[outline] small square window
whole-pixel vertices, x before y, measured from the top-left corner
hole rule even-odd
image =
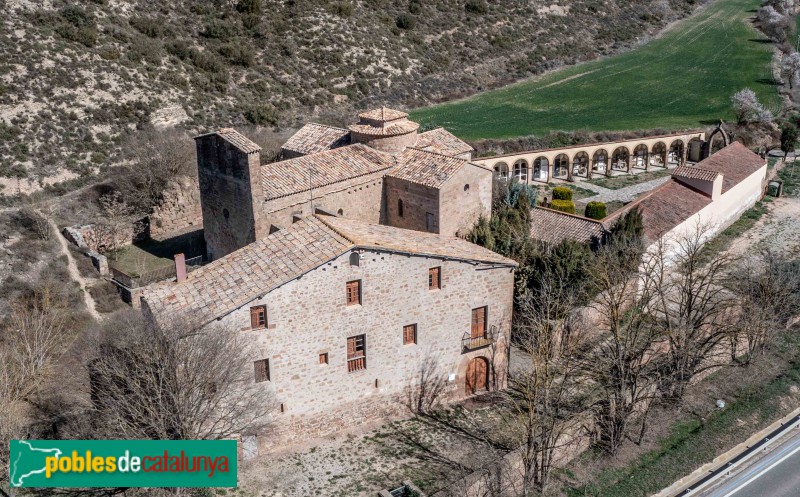
[[[270,377],[269,360],[267,359],[262,359],[260,360],[254,361],[254,375],[256,383],[260,382],[269,381]]]
[[[361,305],[361,291],[360,280],[353,281],[347,282],[346,287],[346,305]]]
[[[433,268],[429,268],[428,280],[429,290],[441,289],[441,267],[435,267]]]
[[[328,354],[329,353],[323,353],[319,354],[319,364],[322,365],[327,365],[329,361]]]
[[[251,329],[261,329],[267,327],[267,321],[266,306],[262,305],[260,306],[255,306],[250,308],[251,324]]]
[[[403,345],[416,344],[417,342],[417,324],[410,324],[412,325],[407,325],[403,327]]]

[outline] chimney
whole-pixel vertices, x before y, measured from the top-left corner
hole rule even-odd
[[[174,256],[174,259],[176,271],[176,282],[182,282],[186,280],[187,276],[185,260],[185,257],[183,253],[179,253]]]

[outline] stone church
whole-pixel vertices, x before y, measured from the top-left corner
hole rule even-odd
[[[470,229],[480,215],[490,213],[493,173],[488,167],[471,162],[472,148],[442,128],[420,133],[418,124],[409,120],[407,113],[385,108],[380,108],[359,114],[359,121],[345,129],[307,123],[281,147],[284,160],[265,165],[260,163],[260,147],[233,129],[223,129],[196,137],[201,202],[208,258],[212,260],[221,257],[310,215],[320,213],[425,232],[450,235],[462,234]]]

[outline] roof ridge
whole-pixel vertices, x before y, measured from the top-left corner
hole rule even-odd
[[[566,216],[583,220],[598,224],[603,225],[602,221],[575,214],[573,214],[546,207],[537,205],[533,207],[536,209],[542,209],[551,212]]]
[[[349,132],[349,130],[345,128],[341,128],[337,126],[334,126],[321,123],[313,122],[309,122],[304,125],[304,126],[313,125],[324,127],[337,130]]]
[[[354,246],[358,245],[354,240],[349,237],[339,230],[332,226],[322,218],[324,216],[317,214],[311,215],[320,222],[326,227],[332,231],[345,240],[351,243],[350,244]]]
[[[442,157],[459,161],[470,162],[470,161],[452,156],[444,154],[437,152],[426,150],[422,148],[413,146],[406,148],[417,151]]]

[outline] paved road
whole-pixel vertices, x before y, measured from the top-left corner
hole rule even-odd
[[[765,456],[760,458],[715,488],[701,494],[704,497],[800,497],[800,431],[777,447],[773,449]]]

